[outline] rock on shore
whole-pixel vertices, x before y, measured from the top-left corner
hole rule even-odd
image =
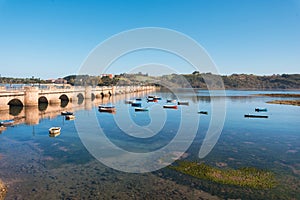
[[[0,179],[0,200],[4,200],[7,190],[7,189],[2,181]]]

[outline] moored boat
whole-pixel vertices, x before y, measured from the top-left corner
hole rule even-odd
[[[130,105],[133,107],[141,107],[143,105],[139,102],[134,102]]]
[[[99,110],[101,112],[115,113],[116,112],[116,108],[114,107],[100,107]]]
[[[178,108],[178,106],[174,104],[171,104],[167,105],[169,104],[165,105],[164,104],[163,108],[176,109]]]
[[[158,100],[153,98],[147,98],[147,102],[158,102]]]
[[[189,105],[189,102],[187,101],[178,101],[178,105]]]
[[[51,127],[49,130],[49,136],[51,137],[55,137],[59,135],[60,135],[61,129],[61,127]]]
[[[154,96],[153,99],[160,100],[162,100],[162,98],[158,96]]]
[[[67,120],[74,120],[75,119],[75,115],[66,115],[65,118]]]
[[[267,112],[267,108],[255,108],[255,112]]]
[[[104,108],[111,109],[116,107],[113,105],[99,105],[98,108],[101,109],[99,108]]]
[[[176,103],[176,100],[174,99],[167,99],[167,103]]]
[[[137,98],[134,100],[138,101],[142,101],[142,99],[141,98]]]
[[[266,115],[257,115],[249,114],[245,114],[244,117],[247,118],[268,118],[268,116]]]
[[[73,115],[73,112],[66,111],[64,111],[60,113],[62,114],[60,115]]]
[[[200,111],[197,113],[202,114],[208,115],[207,114],[209,113],[206,111]]]
[[[148,108],[144,108],[140,107],[141,108],[138,107],[134,109],[136,110],[134,111],[139,112],[144,112],[150,110]]]
[[[5,120],[0,122],[0,126],[12,126],[14,124],[14,120]]]

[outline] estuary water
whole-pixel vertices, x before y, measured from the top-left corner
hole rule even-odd
[[[218,91],[195,90],[182,89],[175,92],[159,91],[150,93],[162,98],[156,102],[147,102],[146,97],[151,94],[141,93],[123,95],[90,101],[86,100],[74,103],[65,102],[60,105],[40,105],[37,109],[17,108],[11,108],[9,112],[1,114],[1,120],[14,119],[16,125],[9,127],[1,127],[0,142],[0,177],[8,188],[7,199],[185,199],[209,199],[230,198],[253,199],[300,199],[300,129],[300,106],[269,104],[265,102],[280,99],[294,99],[262,96],[258,96],[254,94],[273,93],[293,93],[300,94],[300,91],[226,91],[226,96]],[[171,149],[168,155],[174,156],[164,161],[171,161],[177,158],[200,162],[221,168],[230,168],[253,167],[273,172],[278,183],[277,187],[267,190],[260,190],[229,185],[223,185],[205,180],[201,180],[182,174],[166,167],[154,172],[140,173],[128,173],[116,170],[105,165],[92,156],[82,141],[82,135],[97,132],[99,127],[112,144],[129,152],[142,153],[156,151],[171,143],[178,133],[182,120],[187,121],[187,126],[197,122],[195,137],[190,137],[195,127],[185,128],[182,133],[187,136],[181,138],[176,149]],[[199,158],[199,151],[211,122],[220,116],[212,116],[212,100],[226,103],[225,123],[216,143],[210,152],[203,158]],[[163,109],[167,99],[175,99],[180,92],[180,101],[188,101],[189,105],[178,106],[177,109]],[[135,112],[135,108],[123,101],[140,97],[142,106],[148,108],[149,112]],[[116,106],[116,113],[99,112],[98,104],[112,104]],[[61,133],[56,137],[49,137],[48,129],[54,126],[61,126]],[[65,110],[73,111],[77,119],[69,121],[59,114]],[[244,118],[245,114],[267,115],[269,118]],[[150,133],[140,132],[133,126],[150,128]],[[102,146],[101,153],[108,158],[111,150]],[[187,139],[192,139],[185,152],[181,151],[181,145],[186,145]],[[256,107],[267,108],[267,112],[255,113]],[[92,125],[93,118],[98,122],[97,126]],[[78,127],[84,127],[83,131],[78,132]],[[204,111],[208,114],[199,114],[198,111]],[[99,147],[103,144],[99,140]],[[213,109],[219,109],[216,105]]]

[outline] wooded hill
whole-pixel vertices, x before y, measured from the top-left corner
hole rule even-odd
[[[223,82],[226,89],[258,89],[262,90],[275,89],[300,89],[300,74],[288,74],[265,76],[260,76],[249,74],[251,75],[245,74],[233,74],[228,76],[221,76]],[[195,72],[192,74],[188,74],[182,75],[189,83],[193,88],[206,88],[206,84],[204,79],[216,89],[221,88],[222,84],[219,80],[220,80],[220,76],[209,73],[200,74],[200,73]],[[180,85],[182,80],[178,75],[171,75],[162,76],[163,80],[168,80],[176,83]],[[183,82],[182,87],[188,87]]]
[[[185,74],[181,75],[175,74],[165,75],[157,77],[149,76],[146,74],[137,73],[137,74],[125,74],[116,75],[112,78],[86,75],[71,75],[64,78],[66,80],[71,84],[100,86],[123,85],[149,85],[156,84],[161,85],[165,84],[170,87],[174,87],[187,88],[191,87],[196,88],[206,89],[208,84],[215,89],[221,89],[223,82],[226,89],[248,89],[252,90],[256,89],[261,90],[296,89],[300,89],[300,74],[288,74],[264,76],[260,76],[251,74],[242,74],[222,75],[222,76],[209,73],[200,73],[196,71],[191,74]],[[37,78],[14,78],[0,77],[0,83],[5,84],[24,84],[45,83],[45,81]]]
[[[73,75],[64,78],[74,85],[75,80],[85,80],[86,84],[100,85],[98,86],[109,85],[135,85],[142,84],[146,85],[155,83],[159,85],[164,84],[170,87],[174,87],[187,88],[191,87],[196,88],[206,89],[208,84],[215,89],[221,89],[223,85],[222,84],[222,79],[226,89],[250,89],[252,90],[257,89],[261,90],[280,89],[300,89],[300,74],[288,74],[265,76],[259,76],[251,74],[233,74],[228,76],[224,75],[221,76],[209,73],[200,73],[196,71],[191,74],[185,74],[181,75],[175,74],[165,75],[157,77],[147,76],[149,75],[133,74],[123,74],[117,75],[112,79],[105,77],[100,78],[96,76],[80,76],[79,78]]]

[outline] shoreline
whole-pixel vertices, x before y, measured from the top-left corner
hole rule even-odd
[[[279,94],[281,93],[275,94],[277,93],[272,93],[270,94],[257,94],[254,96],[260,96],[275,97],[289,97],[296,98],[300,98],[300,94],[281,94],[283,93]]]
[[[300,106],[300,100],[275,100],[273,101],[269,101],[265,103],[274,104],[287,105]]]

